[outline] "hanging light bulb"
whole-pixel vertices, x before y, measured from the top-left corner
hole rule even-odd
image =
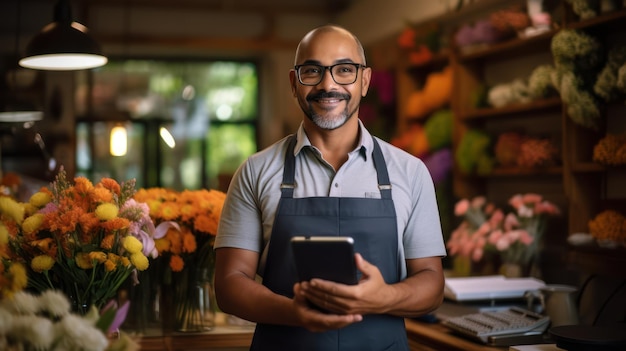
[[[127,131],[125,127],[120,125],[121,126],[116,126],[112,128],[110,135],[110,154],[113,156],[125,156],[127,152]]]
[[[175,146],[175,140],[173,136],[166,127],[161,127],[160,130],[160,135],[162,139],[166,144],[169,148],[173,149]]]
[[[81,24],[73,21],[69,0],[59,0],[55,6],[54,21],[43,28],[41,32],[33,38],[26,48],[26,56],[19,61],[20,65],[27,68],[45,70],[77,70],[88,69],[102,66],[106,64],[108,60],[102,53],[99,45],[87,33],[87,28]]]

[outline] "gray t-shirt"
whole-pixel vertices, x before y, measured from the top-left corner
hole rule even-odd
[[[262,253],[258,273],[262,276],[267,250],[275,215],[281,194],[280,187],[282,180],[284,158],[287,146],[287,137],[250,157],[239,168],[233,176],[222,212],[214,248],[232,247],[250,250]],[[399,257],[402,269],[402,278],[406,277],[405,259],[439,256],[446,256],[433,182],[429,172],[421,160],[377,138],[385,159],[392,187],[392,194],[397,218]],[[371,154],[373,147],[372,137],[359,120],[360,140],[359,147],[349,153],[348,159],[337,172],[323,159],[319,150],[312,146],[301,124],[297,132],[297,143],[294,152],[296,156],[294,198],[318,196],[380,198],[376,173]]]

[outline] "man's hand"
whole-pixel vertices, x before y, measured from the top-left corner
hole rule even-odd
[[[302,282],[296,292],[296,298],[307,300],[325,310],[341,315],[377,313],[386,313],[385,304],[393,290],[386,284],[382,275],[377,267],[364,260],[360,254],[355,254],[355,258],[357,267],[362,274],[360,281],[357,285],[346,285],[319,279],[313,279],[308,282]]]
[[[302,283],[296,283],[294,286],[294,291],[295,295],[293,301],[297,317],[300,321],[302,326],[311,331],[316,332],[321,332],[338,329],[362,320],[362,316],[358,314],[335,314],[325,313],[311,307],[309,301],[304,297],[305,295],[302,290]]]

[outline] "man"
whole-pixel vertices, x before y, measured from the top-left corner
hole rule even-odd
[[[442,301],[444,283],[441,260],[445,252],[432,180],[424,164],[416,158],[369,134],[358,118],[360,99],[367,94],[372,70],[367,67],[363,47],[355,36],[341,27],[328,25],[313,30],[304,37],[297,48],[294,67],[289,76],[293,93],[303,112],[303,121],[297,132],[249,158],[237,171],[229,188],[216,240],[216,263],[215,286],[219,306],[223,311],[257,323],[251,350],[409,350],[403,318],[422,315],[436,309]],[[355,258],[360,277],[358,285],[346,285],[317,279],[298,284],[290,244],[291,236],[319,234],[354,237],[356,253]],[[323,307],[328,313],[312,308],[311,304]]]

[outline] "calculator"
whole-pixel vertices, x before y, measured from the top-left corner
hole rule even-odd
[[[496,338],[500,336],[531,335],[541,335],[547,328],[550,322],[549,317],[518,307],[512,307],[499,310],[478,312],[443,320],[442,324],[456,332],[486,344],[494,344]]]

